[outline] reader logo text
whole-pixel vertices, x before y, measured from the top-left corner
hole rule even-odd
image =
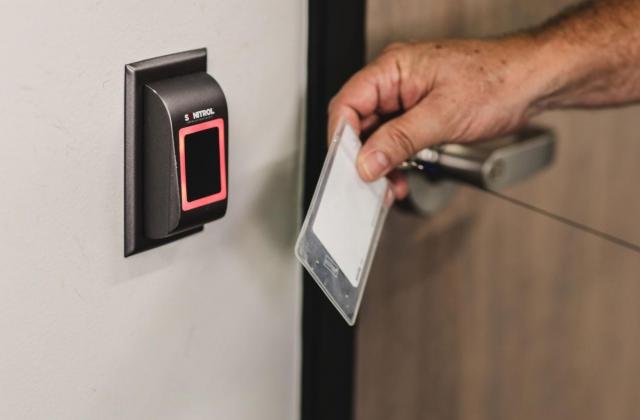
[[[185,114],[184,117],[185,122],[188,122],[192,120],[195,120],[210,116],[213,116],[215,113],[213,109],[211,108],[201,110],[190,113]]]

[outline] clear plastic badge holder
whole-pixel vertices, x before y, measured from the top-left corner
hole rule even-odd
[[[295,251],[298,258],[349,325],[354,325],[372,262],[386,216],[394,198],[386,177],[372,183],[363,182],[356,171],[356,157],[362,144],[351,126],[343,121],[333,137],[312,201],[297,241]]]

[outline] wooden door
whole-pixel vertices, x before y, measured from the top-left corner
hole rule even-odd
[[[356,418],[360,420],[392,419],[547,420],[636,419],[640,410],[640,309],[640,255],[632,250],[478,190],[462,187],[449,207],[429,220],[393,211],[389,217],[366,292],[357,331]],[[640,236],[635,218],[638,201],[622,181],[634,178],[640,167],[622,154],[639,155],[632,124],[640,115],[636,108],[619,111],[555,113],[542,118],[560,133],[559,158],[552,170],[506,193],[562,216],[634,241]],[[367,24],[370,57],[390,41],[495,34],[531,25],[560,10],[565,1],[487,0],[459,1],[369,0]],[[616,155],[602,137],[608,133],[619,139],[617,145],[627,147]],[[606,181],[619,180],[617,190]],[[616,197],[606,201],[601,198],[605,193]],[[568,194],[573,194],[574,200],[561,200]]]

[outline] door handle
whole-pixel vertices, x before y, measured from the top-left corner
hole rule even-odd
[[[490,191],[498,191],[526,180],[550,165],[554,158],[556,138],[554,132],[546,127],[530,126],[522,129],[514,134],[500,137],[486,141],[467,144],[449,144],[428,148],[420,151],[411,159],[403,163],[402,168],[407,172],[410,192],[408,198],[400,203],[401,207],[410,209],[420,214],[431,215],[447,205],[458,184],[466,184]]]

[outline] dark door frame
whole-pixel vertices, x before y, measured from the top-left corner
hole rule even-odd
[[[309,0],[308,81],[307,104],[306,143],[304,163],[304,213],[308,209],[327,149],[327,107],[331,98],[348,78],[364,65],[365,47],[365,0]],[[344,322],[307,273],[305,271],[303,281],[302,370],[301,420],[349,420],[353,418],[355,348],[354,343],[355,331]]]

